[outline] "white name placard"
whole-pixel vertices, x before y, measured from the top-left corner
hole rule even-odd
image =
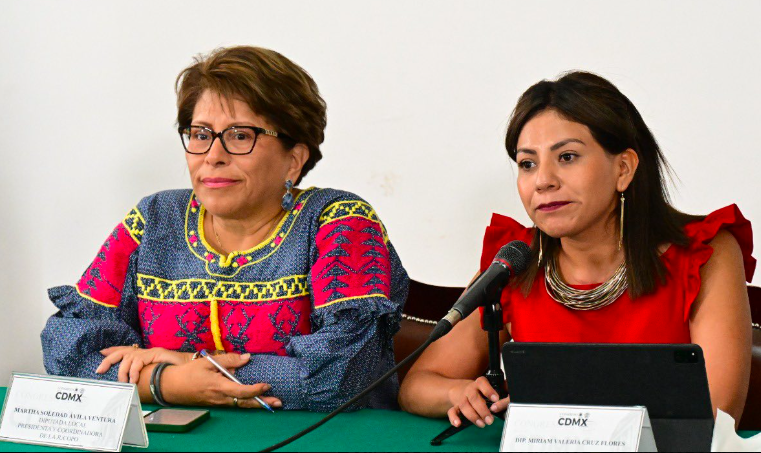
[[[8,389],[0,421],[0,440],[11,442],[99,451],[120,451],[123,445],[148,448],[148,440],[136,385],[130,384],[14,373]]]
[[[618,452],[657,451],[646,407],[569,406],[510,404],[507,411],[500,451],[505,452],[521,451],[538,452],[551,451],[574,452],[591,452],[595,451]]]

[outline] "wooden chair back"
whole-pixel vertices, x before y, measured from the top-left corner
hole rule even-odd
[[[394,337],[395,355],[397,363],[401,362],[425,342],[436,324],[448,311],[463,292],[465,288],[447,287],[440,287],[411,280],[408,299],[405,308],[400,332]],[[403,380],[412,365],[411,364],[398,371],[399,381]]]

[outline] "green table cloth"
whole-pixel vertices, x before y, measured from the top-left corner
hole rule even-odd
[[[280,451],[498,451],[502,429],[502,422],[498,420],[494,425],[483,429],[472,427],[445,442],[442,447],[431,447],[430,440],[449,426],[447,420],[432,420],[400,412],[373,410],[365,410],[354,413],[341,414],[326,424]],[[261,410],[221,409],[211,409],[211,419],[188,433],[176,434],[148,432],[150,445],[148,450],[126,447],[122,451],[257,451],[284,440],[321,419],[325,414],[302,412],[277,412],[273,414]],[[0,452],[45,451],[66,451],[28,445],[0,442]],[[0,401],[4,401],[6,389],[0,387]],[[143,410],[156,410],[157,406],[145,405]]]
[[[354,413],[341,414],[320,428],[280,451],[498,451],[503,426],[503,422],[499,420],[492,426],[482,429],[472,427],[449,439],[440,447],[431,447],[430,440],[449,426],[447,420],[432,420],[400,412],[373,410],[365,410]],[[150,448],[146,450],[126,447],[122,451],[258,451],[289,437],[321,419],[325,414],[302,412],[277,412],[273,414],[259,410],[212,409],[210,420],[190,432],[181,434],[149,433]],[[0,442],[0,452],[51,451],[66,451],[28,445]],[[0,401],[4,401],[6,389],[0,387]],[[739,432],[744,437],[750,437],[758,432]],[[155,410],[156,406],[145,405],[143,410]]]

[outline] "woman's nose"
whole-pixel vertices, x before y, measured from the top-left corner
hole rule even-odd
[[[221,139],[217,138],[213,143],[209,151],[206,156],[206,162],[213,166],[222,165],[228,163],[230,159],[229,155],[224,148]]]
[[[558,186],[557,174],[553,165],[543,164],[545,165],[539,165],[536,172],[536,190],[540,192],[557,188]]]

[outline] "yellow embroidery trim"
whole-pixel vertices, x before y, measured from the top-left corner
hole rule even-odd
[[[339,201],[332,204],[325,208],[319,218],[319,225],[321,227],[333,222],[352,217],[358,217],[367,219],[378,224],[381,228],[384,240],[387,244],[389,242],[388,235],[385,227],[378,216],[375,210],[368,204],[363,201]]]
[[[388,297],[384,295],[380,294],[371,294],[373,295],[356,296],[343,298],[332,301],[326,304],[314,307],[317,309],[321,309],[338,303],[345,302],[351,300],[361,299],[374,298],[379,298],[388,299]]]
[[[188,222],[190,218],[191,206],[196,194],[192,192],[186,209],[185,222],[185,240],[191,252],[197,257],[206,263],[206,271],[211,276],[228,278],[233,277],[242,269],[250,265],[258,263],[268,258],[275,253],[293,228],[299,215],[303,212],[304,208],[291,215],[285,215],[269,238],[252,249],[244,251],[233,251],[226,258],[219,252],[212,247],[208,243],[205,238],[203,219],[206,211],[203,205],[200,206],[200,211],[198,223],[198,240],[201,241],[208,251],[216,255],[215,258],[220,260],[220,267],[227,267],[222,265],[223,263],[229,265],[236,257],[256,252],[269,245],[271,249],[270,252],[258,260],[253,261],[248,257],[248,262],[237,267],[235,271],[228,275],[224,274],[219,274],[212,272],[209,266],[214,260],[210,261],[203,256],[201,256],[193,245],[197,245],[199,243],[191,244],[189,238]],[[298,194],[295,200],[295,204],[302,203],[304,206],[312,196],[314,187],[311,187]],[[290,218],[291,223],[287,231],[283,233],[280,232],[283,226]],[[280,244],[275,244],[274,240],[279,234],[282,238]],[[302,196],[307,197],[301,201]]]
[[[218,303],[216,299],[212,299],[210,306],[210,321],[212,333],[216,349],[219,351],[224,351],[224,347],[222,343],[221,337],[221,333],[219,321],[219,316]]]
[[[74,286],[74,287],[78,294],[82,297],[96,304],[110,308],[116,308],[119,306],[115,305],[107,304],[103,302],[99,301],[88,295],[81,292],[77,285]]]
[[[379,222],[378,216],[373,208],[367,203],[360,201],[339,201],[330,205],[324,209],[319,219],[320,226],[335,220],[347,217],[354,216],[363,217],[376,222]]]
[[[163,302],[205,302],[211,300],[217,300],[247,302],[261,302],[295,298],[309,295],[307,275],[294,275],[267,282],[230,282],[198,279],[168,280],[144,274],[137,274],[137,285],[138,297],[147,300]]]
[[[133,239],[138,244],[140,244],[145,230],[145,221],[137,206],[130,211],[122,222],[122,223]]]

